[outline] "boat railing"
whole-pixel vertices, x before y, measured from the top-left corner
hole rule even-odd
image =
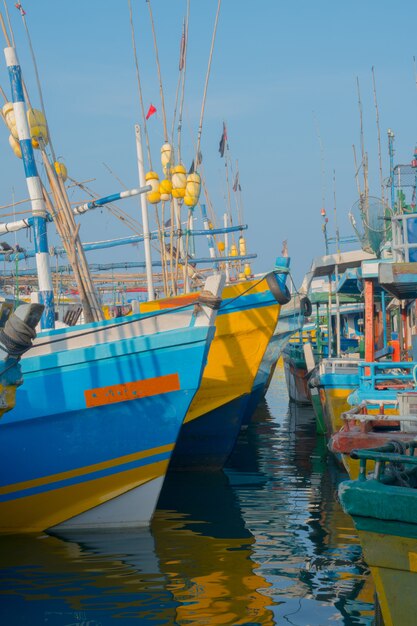
[[[412,262],[417,261],[417,213],[408,213],[406,214],[396,215],[391,217],[392,225],[392,244],[393,258],[394,262]]]
[[[401,448],[407,452],[404,454],[398,452],[398,444],[395,442],[390,442],[378,448],[370,449],[354,449],[350,454],[351,458],[360,461],[360,470],[358,480],[363,481],[367,479],[367,474],[366,465],[367,461],[373,461],[375,465],[372,477],[379,481],[384,482],[386,463],[417,466],[417,456],[415,456],[415,451],[417,447],[417,440],[401,443]]]
[[[391,389],[402,389],[416,386],[415,375],[415,368],[417,372],[417,363],[412,361],[408,362],[389,362],[386,361],[382,362],[360,362],[358,366],[359,384],[360,391],[366,390]]]
[[[417,414],[388,414],[380,412],[381,413],[368,413],[367,411],[370,403],[364,401],[351,409],[341,414],[341,418],[345,421],[349,422],[352,421],[363,423],[368,422],[393,422],[401,424],[413,423],[413,429],[415,429],[417,434]]]
[[[347,369],[349,373],[356,373],[359,365],[362,361],[358,359],[349,359],[327,358],[321,360],[319,368],[320,375],[327,374],[333,374],[337,373],[346,372]]]

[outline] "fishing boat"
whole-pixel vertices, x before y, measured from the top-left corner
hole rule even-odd
[[[185,469],[190,468],[219,469],[224,465],[234,446],[242,424],[244,413],[254,381],[277,324],[282,299],[285,295],[282,289],[282,277],[278,270],[258,278],[224,286],[222,294],[222,302],[216,318],[216,333],[211,346],[200,387],[186,415],[171,461],[170,469]],[[176,304],[194,301],[198,294],[186,294],[181,296],[140,304],[140,310],[144,313],[167,310]]]
[[[293,333],[301,329],[308,312],[308,299],[297,294],[291,296],[287,289],[285,281],[287,277],[285,270],[289,271],[290,261],[290,257],[286,256],[277,258],[275,267],[284,269],[283,274],[277,276],[283,294],[278,321],[258,369],[253,384],[246,406],[242,422],[243,427],[248,424],[258,404],[267,391],[278,361],[285,346]]]
[[[216,310],[200,299],[195,303],[170,312],[134,316],[39,333],[32,352],[21,360],[24,382],[17,392],[16,407],[4,415],[0,423],[1,470],[0,527],[1,532],[30,532],[51,529],[147,525],[152,517],[163,481],[184,417],[199,386],[211,341],[214,335]],[[212,287],[216,304],[216,291],[221,290],[222,280],[216,276],[205,287]]]
[[[329,406],[332,407],[332,396],[335,395],[337,404],[342,387],[333,384],[328,387],[329,375],[324,380],[323,394],[318,391],[321,380],[319,365],[322,359],[340,358],[346,355],[349,359],[357,357],[359,349],[358,340],[364,329],[358,326],[358,322],[363,316],[363,304],[359,303],[360,296],[346,291],[340,292],[339,285],[344,285],[345,291],[353,281],[356,286],[357,278],[349,274],[350,269],[359,267],[364,259],[374,258],[374,256],[361,250],[326,255],[315,259],[300,288],[307,293],[313,308],[313,321],[304,326],[303,333],[293,338],[284,351],[284,364],[289,395],[292,400],[305,404],[311,404],[315,407],[318,421],[318,431],[324,433],[326,417],[325,398],[329,389]],[[316,380],[313,386],[309,383],[312,377]],[[326,367],[326,374],[334,373]],[[343,391],[342,396],[347,394]]]
[[[413,322],[415,309],[415,289],[417,284],[416,263],[411,260],[417,246],[414,233],[416,214],[410,212],[391,215],[393,242],[393,257],[388,259],[381,258],[371,263],[365,262],[365,353],[366,361],[358,365],[358,387],[349,396],[350,410],[345,409],[342,415],[343,421],[340,431],[333,434],[330,444],[331,449],[342,457],[343,462],[352,478],[357,477],[359,470],[358,464],[350,455],[351,450],[369,448],[384,445],[392,439],[405,443],[417,435],[417,426],[413,418],[416,412],[415,400],[416,388],[416,363],[407,359],[415,355],[413,348],[415,326]],[[381,312],[375,316],[375,294],[378,289],[381,295]],[[393,298],[388,306],[388,312],[384,302],[387,297]],[[382,319],[378,326],[378,316]],[[391,341],[387,340],[390,331]]]
[[[415,622],[415,592],[417,585],[417,473],[417,459],[415,455],[416,441],[400,445],[404,453],[398,453],[399,447],[395,442],[376,449],[352,451],[352,455],[360,464],[360,474],[358,479],[342,482],[339,488],[339,497],[344,509],[353,519],[359,535],[365,558],[372,572],[384,626],[412,626]],[[375,466],[374,471],[367,475],[367,469],[371,461]]]

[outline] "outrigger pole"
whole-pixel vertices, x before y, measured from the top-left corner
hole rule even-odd
[[[28,190],[31,203],[32,215],[32,227],[34,235],[35,252],[39,290],[39,301],[45,306],[41,321],[41,329],[53,329],[55,324],[55,318],[53,288],[52,276],[49,261],[49,255],[46,225],[47,221],[47,213],[42,191],[42,185],[37,170],[29,127],[27,119],[21,72],[15,48],[11,46],[2,15],[0,14],[1,25],[8,45],[4,51],[10,79],[13,106]]]

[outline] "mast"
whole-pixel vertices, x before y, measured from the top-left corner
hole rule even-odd
[[[53,329],[55,324],[55,317],[52,276],[49,261],[49,251],[46,224],[46,208],[43,196],[42,186],[37,170],[29,127],[27,119],[21,72],[15,48],[11,45],[5,29],[2,14],[0,18],[8,46],[4,50],[11,86],[13,106],[24,167],[30,200],[33,219],[33,228],[40,301],[45,307],[41,320],[41,329]]]
[[[148,296],[148,300],[150,301],[155,299],[155,295],[153,282],[152,265],[150,242],[150,236],[146,195],[142,193],[140,197],[142,218],[144,245],[146,269]],[[137,123],[135,129],[137,157],[139,181],[139,185],[142,186],[146,185],[145,178],[145,173],[143,151],[142,147],[141,128]]]

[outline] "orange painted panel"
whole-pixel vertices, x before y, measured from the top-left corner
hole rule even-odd
[[[119,402],[128,401],[174,391],[180,390],[180,383],[178,373],[120,384],[87,390],[84,393],[86,401],[86,406],[89,408]]]
[[[139,304],[141,313],[146,313],[151,312],[157,310],[161,310],[170,309],[178,307],[193,304],[197,300],[199,296],[199,292],[194,292],[196,293],[182,295]]]

